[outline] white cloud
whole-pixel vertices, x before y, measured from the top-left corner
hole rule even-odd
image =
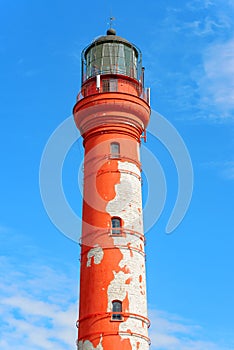
[[[75,348],[76,332],[75,324],[77,317],[77,298],[75,284],[71,272],[67,268],[67,275],[63,272],[61,268],[56,269],[48,266],[33,265],[28,261],[27,265],[15,260],[3,256],[0,259],[0,310],[1,317],[0,338],[0,348],[6,350],[14,348],[18,350],[32,349],[37,350],[48,350],[54,348],[57,350],[64,350],[70,348]]]
[[[202,331],[201,327],[179,317],[162,311],[151,310],[149,313],[152,325],[150,330],[150,334],[152,345],[152,349],[159,350],[215,350],[225,350],[232,349],[210,341],[204,340],[201,335]]]
[[[157,28],[161,39],[153,43],[147,58],[150,71],[148,74],[153,92],[154,84],[160,85],[160,94],[170,108],[175,108],[176,118],[206,119],[213,122],[234,121],[234,34],[233,16],[234,2],[226,2],[224,7],[222,1],[208,1],[198,0],[185,2],[184,5],[178,4],[177,8],[167,8],[166,16]],[[172,46],[172,38],[176,44]]]
[[[232,8],[234,5],[233,0],[226,0],[225,3],[225,7],[223,0],[192,0],[187,2],[187,8],[189,8],[189,9],[197,12],[197,11],[210,9],[217,10],[217,9],[221,12],[226,10],[228,6],[229,7]]]
[[[221,15],[220,18],[216,19],[209,16],[206,16],[203,20],[199,19],[190,22],[184,23],[184,27],[183,28],[184,30],[188,29],[191,30],[194,35],[201,36],[214,35],[220,29],[225,29],[229,27],[229,24],[224,17],[223,19]]]
[[[224,43],[214,44],[206,49],[203,55],[203,75],[199,77],[198,81],[197,81],[201,98],[201,108],[210,109],[212,114],[219,118],[234,118],[234,47],[234,38]]]
[[[230,160],[231,161],[213,161],[202,164],[207,168],[215,169],[219,175],[220,176],[224,179],[227,180],[234,180],[234,161]]]
[[[216,37],[223,34],[233,26],[232,14],[233,4],[227,2],[225,8],[222,2],[218,0],[214,1],[206,0],[194,0],[191,2],[189,1],[183,5],[178,4],[177,8],[167,7],[167,16],[164,21],[167,26],[168,24],[171,31],[180,32],[189,37],[193,36],[204,37]]]

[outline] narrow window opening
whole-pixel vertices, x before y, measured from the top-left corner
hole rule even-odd
[[[121,219],[116,217],[113,217],[111,220],[112,235],[113,234],[120,234],[121,232]]]
[[[110,146],[111,150],[111,156],[114,158],[119,158],[120,154],[120,144],[117,142],[112,142]]]
[[[117,90],[117,80],[115,79],[104,79],[102,82],[102,91],[105,92],[116,92]]]
[[[109,80],[103,80],[102,84],[102,88],[103,92],[109,92]]]
[[[110,82],[110,92],[115,92],[119,89],[118,88],[117,80],[111,79]]]
[[[113,312],[112,316],[112,320],[122,320],[122,302],[117,300],[112,302],[112,312]]]

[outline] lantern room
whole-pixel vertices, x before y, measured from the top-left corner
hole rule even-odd
[[[97,39],[82,52],[82,85],[87,80],[98,75],[103,75],[116,74],[130,77],[134,79],[139,80],[142,74],[141,53],[139,49],[124,38],[117,36],[115,30],[110,28],[107,32],[107,36],[102,36]]]
[[[134,45],[127,40],[117,35],[114,29],[111,28],[107,30],[106,35],[100,37],[95,40],[87,47],[82,51],[82,73],[81,90],[77,97],[78,102],[82,98],[99,93],[116,92],[121,92],[140,97],[150,104],[149,89],[144,89],[144,69],[142,66],[142,58],[141,51]]]

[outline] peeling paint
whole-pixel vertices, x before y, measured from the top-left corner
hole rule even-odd
[[[143,255],[131,248],[137,248],[143,251],[142,241],[136,236],[127,234],[123,237],[113,237],[115,246],[120,246],[119,250],[121,251],[123,257],[119,264],[121,271],[117,272],[113,270],[113,278],[108,287],[108,307],[107,311],[111,311],[112,301],[117,300],[123,301],[128,294],[129,308],[129,313],[147,317],[145,270],[145,263]],[[108,202],[107,207],[107,212],[112,216],[118,216],[124,221],[124,228],[131,229],[136,232],[143,233],[142,207],[141,180],[131,174],[134,173],[140,176],[140,170],[134,163],[118,161],[118,167],[120,174],[120,181],[115,186],[115,190],[116,194],[115,198]],[[122,339],[127,337],[126,333],[136,333],[141,334],[146,337],[148,336],[148,330],[146,324],[140,319],[131,315],[118,324]],[[131,346],[131,350],[148,350],[149,346],[146,340],[135,335],[129,336]],[[120,248],[122,245],[129,249]],[[126,273],[126,266],[128,273]]]
[[[91,265],[92,260],[93,260],[95,265],[100,264],[103,258],[104,254],[103,249],[100,247],[95,247],[91,249],[90,249],[87,255],[87,267],[90,267]]]
[[[99,343],[95,348],[92,343],[92,342],[88,341],[90,340],[80,341],[78,343],[78,349],[76,350],[103,350],[102,341],[102,336]]]

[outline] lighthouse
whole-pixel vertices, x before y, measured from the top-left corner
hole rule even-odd
[[[144,71],[141,52],[137,47],[127,40],[117,35],[114,29],[110,28],[105,35],[94,40],[82,53],[82,74],[81,89],[73,110],[75,122],[83,138],[84,152],[83,198],[80,271],[79,316],[77,322],[78,333],[77,346],[78,350],[148,350],[150,343],[148,335],[149,321],[147,313],[145,262],[145,241],[143,225],[142,200],[142,186],[140,152],[140,144],[145,135],[150,116],[149,91],[144,88]]]

